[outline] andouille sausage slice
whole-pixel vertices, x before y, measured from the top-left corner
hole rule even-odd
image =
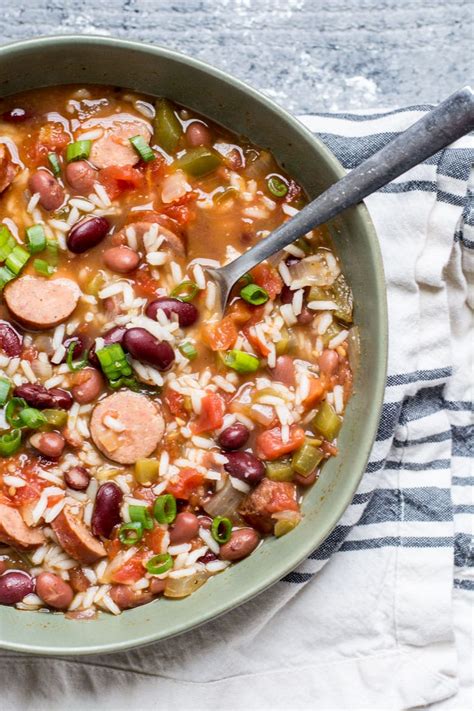
[[[7,189],[14,179],[18,171],[18,167],[10,160],[10,156],[4,144],[0,144],[0,194]]]
[[[58,539],[60,545],[68,554],[72,558],[83,564],[91,564],[106,555],[106,549],[98,539],[94,537],[78,515],[74,514],[71,506],[66,505],[58,516],[52,521],[51,525]]]
[[[0,504],[0,542],[19,548],[27,550],[41,545],[45,542],[45,538],[41,530],[28,527],[22,517],[18,510],[4,504]]]
[[[76,308],[80,294],[80,290],[77,284],[68,278],[48,279],[26,275],[10,282],[4,290],[4,296],[6,304],[16,321],[28,328],[34,330],[48,330],[67,320]]]
[[[163,246],[168,248],[179,256],[185,256],[185,248],[182,239],[172,232],[172,231],[156,222],[156,223],[145,221],[137,221],[127,225],[114,235],[112,239],[113,244],[119,245],[124,244],[128,244],[128,240],[127,233],[134,235],[140,245],[146,246],[144,242],[144,236],[152,234],[152,229],[154,224],[158,224],[158,231],[157,236],[165,238]]]
[[[145,458],[152,454],[161,440],[164,432],[164,420],[157,407],[151,400],[144,395],[131,392],[123,391],[109,396],[97,404],[92,414],[90,425],[92,439],[99,450],[110,459],[121,464],[132,464],[141,458]]]
[[[82,129],[97,128],[103,128],[103,136],[93,142],[89,158],[90,162],[100,169],[116,166],[134,165],[139,162],[140,157],[131,144],[129,139],[140,134],[148,143],[151,138],[151,128],[147,122],[127,113],[120,113],[107,119],[89,120],[82,125]]]

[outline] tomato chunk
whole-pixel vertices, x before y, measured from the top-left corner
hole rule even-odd
[[[230,316],[226,316],[222,321],[214,324],[210,324],[203,327],[203,338],[210,348],[215,351],[222,350],[226,350],[231,348],[235,342],[238,336],[238,330],[233,320]]]
[[[145,571],[142,563],[146,554],[144,550],[140,550],[129,560],[124,563],[124,565],[114,572],[111,577],[112,582],[118,583],[131,584],[135,583],[144,575]]]
[[[198,487],[202,485],[204,478],[203,474],[192,468],[183,468],[178,475],[178,480],[175,482],[169,482],[167,486],[166,491],[179,499],[187,500],[190,496]]]
[[[202,398],[201,405],[201,412],[197,420],[190,426],[194,434],[198,434],[211,431],[220,428],[223,423],[223,419],[225,411],[225,405],[223,399],[218,395],[214,393],[209,393]]]
[[[298,511],[299,507],[296,498],[296,486],[290,482],[277,482],[264,478],[258,486],[245,497],[238,511],[248,523],[264,533],[269,533],[273,531],[275,521],[272,517],[273,514],[283,511]]]
[[[137,169],[132,166],[110,166],[99,171],[99,180],[106,190],[109,196],[112,200],[117,198],[124,192],[128,190],[133,190],[143,185],[143,174]]]
[[[145,533],[144,540],[146,546],[156,554],[159,554],[161,551],[161,547],[162,543],[165,533],[165,529],[157,525],[154,529]]]
[[[164,397],[164,399],[171,413],[176,417],[183,419],[188,419],[189,413],[185,406],[185,399],[184,395],[171,388],[168,388]]]
[[[305,408],[309,408],[313,406],[317,403],[323,398],[325,393],[325,389],[323,381],[319,378],[311,378],[309,388],[309,392],[307,396],[303,401],[302,404]]]
[[[260,458],[270,460],[276,459],[297,449],[304,443],[305,439],[304,431],[301,427],[293,426],[290,429],[290,434],[288,442],[283,442],[282,437],[281,427],[279,426],[263,432],[258,436],[256,442],[257,454]]]
[[[283,282],[276,269],[272,266],[265,263],[261,263],[254,268],[251,272],[252,278],[257,285],[263,288],[268,292],[270,299],[274,299],[283,289]]]

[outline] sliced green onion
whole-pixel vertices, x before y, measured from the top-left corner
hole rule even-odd
[[[42,426],[48,422],[47,419],[42,412],[35,408],[27,407],[19,412],[19,418],[21,422],[22,426],[26,427],[30,429],[36,429]]]
[[[30,256],[29,252],[19,245],[16,245],[6,259],[5,266],[11,270],[17,276],[29,260]]]
[[[148,144],[142,135],[138,135],[129,139],[133,147],[142,160],[146,162],[149,162],[155,159],[155,155],[153,151]]]
[[[269,294],[265,289],[261,287],[256,284],[251,283],[246,286],[242,288],[240,292],[240,296],[247,302],[253,305],[261,305],[265,303],[269,300]]]
[[[13,249],[17,244],[16,240],[8,229],[5,225],[0,225],[0,262],[5,261]]]
[[[198,353],[196,349],[192,343],[188,342],[184,342],[178,346],[179,350],[183,356],[190,360],[194,360],[197,357]]]
[[[7,421],[12,427],[16,428],[21,427],[22,423],[20,415],[21,411],[27,407],[28,407],[26,401],[22,398],[17,397],[13,397],[8,403],[5,409],[5,417]]]
[[[118,389],[122,387],[125,387],[135,392],[138,392],[140,388],[140,385],[135,377],[121,377],[114,380],[109,380],[109,386],[113,389]]]
[[[211,526],[211,533],[213,538],[220,544],[225,544],[230,540],[232,532],[232,523],[229,518],[218,516],[213,519]]]
[[[185,280],[178,285],[171,291],[170,296],[178,299],[184,302],[189,302],[193,300],[199,291],[197,284],[189,280]]]
[[[145,567],[150,574],[155,575],[159,575],[165,573],[173,567],[173,559],[169,553],[165,553],[156,555],[151,558],[145,563]]]
[[[153,514],[158,523],[165,524],[169,524],[173,522],[176,517],[177,511],[176,500],[174,496],[170,494],[165,494],[160,496],[154,501]]]
[[[7,457],[12,455],[20,448],[21,444],[21,432],[19,429],[15,429],[10,432],[0,436],[0,456]]]
[[[4,266],[0,267],[0,290],[4,288],[4,286],[16,276],[11,270]]]
[[[11,387],[10,381],[5,378],[0,378],[0,406],[3,406],[7,402]]]
[[[42,251],[46,248],[46,236],[42,225],[37,224],[27,228],[26,233],[28,244],[28,248],[31,254],[35,254]]]
[[[122,524],[119,529],[118,536],[121,543],[126,546],[131,546],[137,543],[142,539],[144,531],[141,523],[137,521],[133,521],[131,522]]]
[[[90,153],[92,141],[90,140],[82,140],[69,144],[66,149],[66,160],[68,163],[79,160],[88,158]]]
[[[51,265],[56,266],[59,260],[59,246],[57,241],[52,239],[48,239],[46,245],[48,261]]]
[[[288,187],[286,183],[279,177],[274,175],[270,177],[267,181],[267,187],[271,194],[279,198],[284,197],[288,192]]]
[[[253,279],[252,275],[248,272],[247,272],[239,279],[239,283],[243,282],[243,286],[253,283]]]
[[[102,369],[111,384],[122,379],[123,376],[128,376],[132,375],[132,369],[126,357],[124,350],[120,344],[114,342],[95,352],[98,358]],[[116,384],[116,387],[120,387],[122,382]]]
[[[60,409],[46,409],[42,411],[42,413],[46,419],[47,424],[51,425],[55,427],[61,427],[66,425],[68,418],[68,414],[66,410]]]
[[[55,152],[53,152],[48,154],[48,160],[50,164],[52,172],[56,176],[60,175],[61,169],[58,157]]]
[[[73,361],[74,352],[76,348],[78,341],[72,341],[68,347],[67,353],[67,357],[66,361],[69,368],[72,372],[76,372],[80,370],[86,366],[88,362],[88,353],[85,354],[82,359],[75,363]]]
[[[33,265],[36,272],[42,276],[48,278],[55,272],[55,268],[49,265],[45,260],[41,259],[36,259],[33,261]]]
[[[141,524],[144,529],[149,530],[153,529],[153,521],[152,517],[146,507],[147,506],[129,505],[128,509],[130,517],[132,522],[137,522]]]
[[[255,356],[246,352],[237,350],[230,350],[225,353],[223,359],[226,366],[240,373],[252,373],[259,369],[260,363],[259,359]]]

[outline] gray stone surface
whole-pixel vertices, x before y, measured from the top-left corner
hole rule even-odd
[[[473,0],[80,0],[0,0],[0,42],[4,43],[41,34],[82,33],[104,34],[156,43],[181,51],[211,63],[254,85],[294,112],[300,113],[374,107],[389,107],[410,103],[438,101],[459,86],[473,80]]]

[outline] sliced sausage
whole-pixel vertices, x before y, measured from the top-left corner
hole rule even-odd
[[[131,144],[129,139],[140,134],[148,143],[151,138],[151,129],[148,123],[130,114],[122,113],[107,119],[91,120],[84,123],[82,128],[103,128],[103,136],[93,142],[89,158],[92,164],[101,169],[113,166],[119,166],[134,165],[139,162],[140,157]]]
[[[272,533],[275,521],[271,514],[286,510],[298,510],[298,506],[296,498],[296,486],[290,482],[279,482],[264,478],[258,486],[245,497],[239,508],[239,512],[246,521],[258,530],[264,533]]]
[[[164,420],[154,403],[144,395],[131,392],[123,391],[109,396],[97,404],[92,414],[90,425],[92,439],[99,450],[110,459],[121,464],[132,464],[141,458],[145,458],[152,454],[161,440],[164,432]],[[108,427],[109,418],[115,420],[112,427]]]
[[[44,209],[48,211],[55,211],[64,203],[65,194],[64,190],[54,176],[46,170],[38,170],[30,176],[28,183],[29,190],[33,193],[40,193],[39,202]]]
[[[52,521],[51,525],[58,539],[60,545],[68,554],[72,558],[83,564],[89,564],[93,563],[106,555],[106,550],[102,543],[96,538],[91,533],[87,527],[78,516],[72,513],[71,506],[66,505],[58,516]]]
[[[10,159],[9,153],[6,148],[5,145],[0,143],[0,194],[8,188],[13,181],[17,173],[17,167]]]
[[[97,173],[95,169],[85,160],[80,160],[68,164],[65,171],[66,179],[68,183],[75,192],[86,196],[92,192]]]
[[[113,236],[113,243],[117,245],[122,245],[128,243],[126,231],[131,230],[135,235],[139,243],[143,244],[143,239],[150,231],[153,224],[159,224],[158,231],[158,235],[164,237],[164,244],[159,247],[166,246],[173,252],[179,256],[185,256],[185,248],[182,240],[170,230],[156,222],[139,221],[129,224]]]
[[[41,530],[30,528],[26,525],[19,511],[4,504],[0,504],[0,542],[22,549],[30,549],[41,545],[45,542],[45,538]]]
[[[4,296],[6,304],[15,319],[24,326],[33,330],[48,330],[67,320],[76,308],[80,294],[80,290],[76,283],[66,278],[46,279],[29,275],[25,275],[10,282],[4,289]]]

